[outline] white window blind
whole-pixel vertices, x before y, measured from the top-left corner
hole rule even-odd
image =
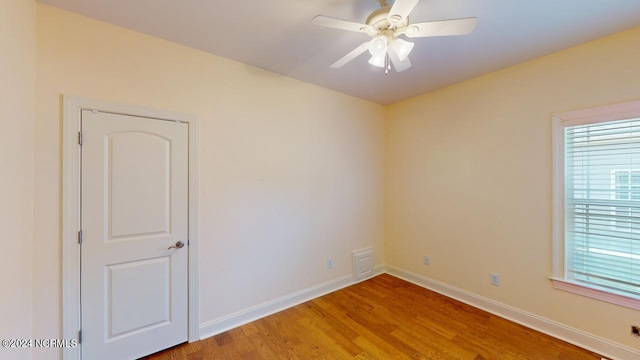
[[[564,133],[565,225],[565,279],[622,294],[640,297],[640,119],[626,120],[565,127]]]

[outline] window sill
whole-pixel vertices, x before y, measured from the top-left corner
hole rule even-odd
[[[556,289],[565,291],[591,298],[629,308],[636,310],[640,310],[640,299],[616,294],[601,290],[584,286],[576,283],[554,278],[551,278],[554,288]]]

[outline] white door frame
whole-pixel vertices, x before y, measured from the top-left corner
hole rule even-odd
[[[198,302],[198,244],[197,221],[198,217],[197,194],[197,156],[198,122],[197,116],[193,115],[139,107],[65,95],[63,99],[62,185],[62,314],[62,339],[78,339],[80,324],[80,256],[78,238],[80,227],[80,149],[79,144],[80,116],[81,110],[91,110],[158,119],[185,122],[189,127],[189,192],[188,207],[189,215],[188,230],[189,236],[188,259],[188,342],[199,341]],[[71,360],[80,359],[80,347],[63,349],[63,359]]]

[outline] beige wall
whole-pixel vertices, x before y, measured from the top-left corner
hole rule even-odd
[[[0,274],[2,274],[2,294],[0,302],[0,338],[5,339],[23,338],[28,339],[32,337],[32,267],[33,218],[34,98],[35,17],[35,7],[33,1],[17,0],[0,1],[0,47],[2,51],[0,58],[0,158],[0,229],[2,229],[0,259]],[[31,359],[30,349],[8,349],[0,348],[0,359]]]
[[[390,264],[470,292],[561,323],[635,349],[640,349],[638,339],[630,337],[630,325],[638,322],[638,312],[553,289],[548,277],[551,273],[551,194],[552,188],[551,119],[552,113],[640,99],[640,27],[624,32],[389,106],[388,143],[388,170],[386,262]],[[490,272],[500,273],[502,285],[498,288],[489,284]],[[431,266],[422,265],[422,255],[431,255]]]
[[[0,59],[2,101],[0,107],[4,129],[0,134],[2,176],[3,200],[0,204],[0,222],[5,231],[2,272],[16,275],[4,282],[13,296],[2,298],[2,337],[61,338],[61,94],[66,94],[195,114],[200,117],[200,160],[201,324],[350,273],[350,251],[366,246],[375,246],[376,264],[387,263],[637,349],[637,341],[629,336],[629,325],[636,312],[551,289],[548,277],[551,272],[551,113],[639,98],[640,28],[626,32],[405,101],[386,108],[201,52],[26,0],[3,1],[0,13],[0,45],[7,50]],[[35,352],[35,358],[57,359],[60,351],[43,349]],[[489,286],[489,272],[502,275],[502,287]],[[424,253],[433,259],[430,268],[421,264]],[[326,258],[334,259],[334,269],[326,270]],[[37,57],[33,48],[34,28],[37,36]],[[10,356],[30,358],[27,351]],[[33,80],[34,66],[36,70],[35,100]],[[32,111],[35,102],[35,130]]]
[[[200,289],[200,322],[204,323],[325,282],[351,274],[351,250],[373,245],[377,254],[376,264],[382,264],[384,167],[384,107],[198,51],[43,5],[37,5],[36,207],[35,262],[39,264],[35,279],[35,335],[41,337],[60,338],[61,310],[61,198],[61,95],[65,94],[199,115],[200,125],[199,173]],[[335,266],[329,271],[325,265],[330,256]]]

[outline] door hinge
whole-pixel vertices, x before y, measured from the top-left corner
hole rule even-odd
[[[78,333],[78,343],[80,344],[82,340],[82,336],[81,329]]]
[[[83,240],[83,234],[81,230],[78,233],[78,244],[81,244]]]
[[[78,141],[79,145],[83,145],[83,134],[82,132],[78,132]]]

